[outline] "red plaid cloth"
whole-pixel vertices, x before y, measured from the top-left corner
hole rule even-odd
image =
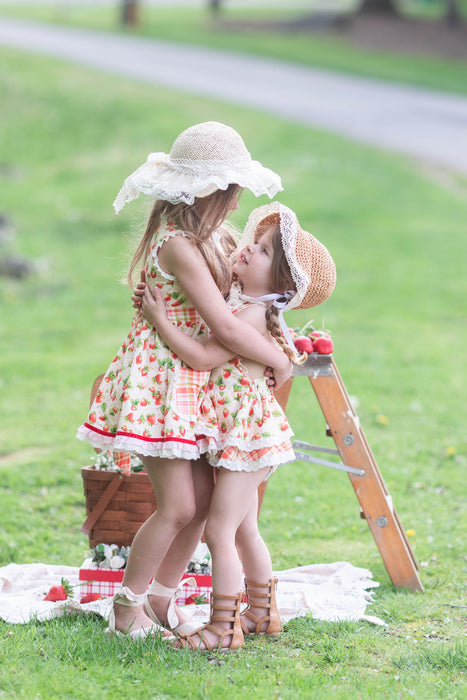
[[[92,561],[88,559],[84,561],[79,573],[79,579],[82,583],[81,590],[81,595],[97,593],[103,597],[111,597],[120,590],[124,573],[123,568],[118,570],[93,568]],[[180,591],[180,595],[176,600],[176,605],[184,605],[196,602],[205,602],[209,604],[212,590],[212,579],[211,575],[201,575],[189,573],[185,573],[182,578],[182,581],[191,577],[195,579],[196,586],[183,586]]]

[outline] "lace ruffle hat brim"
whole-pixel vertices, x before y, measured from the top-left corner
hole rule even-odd
[[[114,208],[117,214],[125,204],[137,198],[142,193],[154,200],[163,200],[174,204],[182,202],[191,205],[196,198],[206,197],[218,189],[226,190],[230,183],[249,189],[256,197],[265,194],[272,198],[278,192],[283,189],[279,175],[252,158],[239,134],[232,128],[217,122],[207,122],[191,127],[183,132],[175,141],[169,154],[162,152],[148,154],[147,161],[125,179],[124,183],[114,202]]]
[[[256,230],[260,222],[272,214],[279,214],[282,244],[297,291],[292,295],[287,293],[288,301],[283,310],[311,308],[322,303],[331,295],[336,283],[336,271],[335,264],[327,248],[311,234],[302,230],[294,212],[284,205],[278,202],[273,202],[257,208],[251,213],[239,244],[239,248],[254,242]]]
[[[206,172],[206,163],[191,161],[184,165],[171,160],[170,155],[163,153],[149,153],[148,160],[126,179],[114,202],[114,208],[117,213],[128,203],[143,194],[154,200],[163,200],[175,204],[181,202],[192,205],[196,197],[200,198],[208,196],[218,189],[225,190],[232,183],[248,189],[256,196],[265,194],[272,198],[282,189],[280,177],[271,170],[252,160],[241,165],[237,162],[227,163],[225,161],[219,162],[212,172]]]

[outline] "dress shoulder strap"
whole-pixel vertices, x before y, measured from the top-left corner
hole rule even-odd
[[[188,237],[188,235],[182,230],[176,227],[174,223],[168,221],[163,217],[161,217],[160,225],[155,233],[154,244],[151,251],[154,263],[161,275],[168,280],[175,280],[175,276],[168,273],[161,269],[158,259],[158,252],[163,243],[169,239],[178,235]]]
[[[188,237],[188,234],[181,229],[180,229],[172,222],[167,221],[165,218],[161,218],[160,224],[155,234],[156,243],[156,247],[159,248],[162,243],[168,239],[177,235]]]

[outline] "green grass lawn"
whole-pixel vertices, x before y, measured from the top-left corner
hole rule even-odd
[[[35,262],[36,273],[23,281],[0,277],[1,422],[0,427],[0,564],[43,561],[79,566],[87,552],[87,540],[79,530],[85,516],[80,467],[89,462],[93,450],[73,437],[86,414],[91,381],[107,367],[128,328],[131,312],[129,289],[118,283],[125,272],[132,237],[139,235],[148,207],[138,201],[115,218],[111,204],[125,176],[151,151],[168,149],[176,135],[190,124],[213,118],[239,129],[254,157],[281,173],[285,189],[278,199],[296,210],[305,228],[316,234],[332,251],[338,270],[338,285],[329,302],[314,311],[289,313],[289,326],[303,325],[308,319],[333,331],[336,361],[349,393],[357,397],[361,422],[418,559],[425,593],[393,589],[345,473],[300,463],[280,468],[268,486],[260,523],[277,569],[304,564],[344,560],[369,569],[381,584],[367,612],[384,618],[388,627],[374,627],[365,622],[332,624],[306,618],[290,622],[279,640],[249,640],[242,653],[222,657],[170,652],[157,640],[142,644],[106,640],[102,620],[73,618],[14,627],[0,622],[0,695],[14,698],[226,698],[291,699],[412,697],[461,699],[465,690],[466,548],[465,436],[466,324],[465,223],[467,219],[467,181],[427,169],[423,165],[252,111],[113,78],[51,60],[1,50],[2,129],[0,133],[1,210],[16,226],[16,238],[0,251],[24,256]],[[298,438],[326,445],[325,426],[307,379],[295,379],[287,414]],[[235,219],[240,226],[258,201],[245,192]]]
[[[143,6],[139,14],[140,26],[127,30],[139,35],[178,42],[210,46],[223,49],[249,53],[387,80],[394,80],[425,87],[467,94],[467,65],[465,61],[445,59],[434,56],[409,55],[405,53],[364,49],[352,44],[343,32],[326,33],[316,32],[312,34],[305,32],[294,33],[236,29],[217,25],[207,9],[157,7]],[[0,6],[0,14],[10,14],[24,18],[75,25],[107,31],[124,31],[120,21],[121,11],[119,5],[108,7],[50,2],[23,6],[13,3]],[[220,16],[225,20],[234,19],[249,20],[299,16],[300,10],[253,9],[237,8],[227,6]],[[442,3],[438,0],[424,5],[416,2],[409,4],[412,13],[428,12],[440,14]]]

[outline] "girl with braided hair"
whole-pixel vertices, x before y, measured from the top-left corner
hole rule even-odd
[[[155,493],[158,508],[141,526],[133,540],[121,588],[115,595],[109,618],[108,634],[138,638],[152,635],[162,626],[169,630],[188,632],[193,625],[176,605],[181,578],[202,535],[213,487],[213,474],[200,456],[196,431],[197,397],[210,373],[188,368],[137,312],[133,316],[130,329],[97,387],[88,416],[78,430],[77,436],[99,449],[135,453],[140,456]],[[279,386],[290,375],[290,363],[281,351],[273,347],[258,333],[254,343],[252,326],[233,316],[225,301],[231,284],[230,254],[236,246],[225,222],[229,212],[238,207],[238,196],[245,187],[256,196],[267,195],[271,198],[282,188],[279,176],[252,158],[241,137],[231,126],[210,121],[191,126],[178,135],[168,153],[160,151],[149,154],[145,162],[126,178],[114,202],[117,213],[128,203],[142,195],[152,201],[151,213],[131,263],[129,278],[138,271],[144,276],[150,289],[157,288],[163,294],[169,317],[178,327],[185,338],[208,338],[209,329],[236,352],[267,363],[273,368],[275,380]]]
[[[212,336],[203,344],[183,334],[168,318],[162,297],[156,288],[154,295],[143,282],[134,291],[133,302],[162,338],[187,365],[198,370],[212,370],[209,379],[199,394],[196,427],[199,448],[212,466],[217,468],[215,485],[205,529],[205,537],[212,556],[213,590],[210,621],[200,629],[187,634],[179,633],[175,646],[197,649],[237,649],[243,645],[244,634],[278,634],[282,628],[275,597],[277,579],[273,578],[270,553],[257,528],[258,486],[281,464],[295,460],[290,438],[294,435],[264,376],[265,367],[259,362],[235,355]],[[234,314],[255,328],[276,347],[280,347],[294,363],[300,361],[282,316],[283,311],[292,308],[309,308],[326,300],[335,286],[335,265],[327,249],[314,237],[300,228],[296,215],[284,205],[274,202],[254,210],[251,214],[238,249],[233,258],[233,272],[236,278],[228,302]],[[248,606],[240,616],[240,605],[242,598],[242,564],[244,572]]]

